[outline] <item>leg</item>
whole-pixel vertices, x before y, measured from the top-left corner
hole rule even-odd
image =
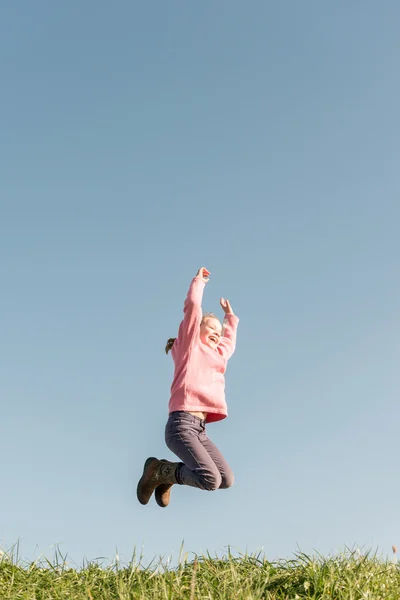
[[[227,462],[220,451],[215,445],[208,437],[204,430],[200,436],[200,440],[203,446],[207,451],[210,456],[217,467],[221,476],[222,480],[219,489],[224,489],[228,488],[232,486],[234,482],[234,476],[232,471]]]
[[[200,439],[201,434],[204,433],[204,426],[198,418],[188,413],[179,412],[171,414],[166,427],[166,443],[169,449],[174,453],[185,463],[177,470],[176,475],[178,483],[191,486],[210,491],[217,489],[222,485],[222,477],[217,466]]]

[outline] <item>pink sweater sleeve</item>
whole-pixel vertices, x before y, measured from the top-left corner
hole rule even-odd
[[[195,277],[192,281],[184,305],[184,317],[179,327],[177,341],[179,346],[188,348],[195,335],[198,335],[200,325],[202,317],[202,300],[205,283],[201,277]]]
[[[218,348],[218,352],[227,360],[232,356],[235,350],[236,344],[236,336],[239,319],[236,315],[230,313],[225,315],[223,326],[223,334],[219,342]]]

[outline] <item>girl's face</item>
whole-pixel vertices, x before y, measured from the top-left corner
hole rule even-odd
[[[218,319],[211,317],[206,317],[202,322],[200,328],[200,339],[202,343],[213,349],[216,349],[219,343],[222,331],[222,326]]]

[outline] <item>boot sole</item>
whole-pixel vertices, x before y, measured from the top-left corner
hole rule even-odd
[[[171,488],[173,484],[159,484],[161,485],[157,487],[155,491],[155,499],[157,504],[162,508],[164,508],[168,506],[170,502],[170,500],[166,503],[163,502],[161,498],[162,494],[166,491]],[[159,490],[161,489],[159,488],[165,488],[163,489]]]

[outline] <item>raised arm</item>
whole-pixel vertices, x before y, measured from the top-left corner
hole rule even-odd
[[[219,342],[218,351],[227,361],[231,357],[235,350],[236,344],[236,336],[239,319],[234,313],[228,300],[221,298],[220,303],[224,311],[225,315],[223,324],[222,335]]]
[[[194,336],[198,334],[202,316],[202,299],[205,285],[208,281],[210,273],[206,268],[202,267],[192,281],[184,304],[184,317],[179,327],[177,341],[178,344],[189,345]]]

